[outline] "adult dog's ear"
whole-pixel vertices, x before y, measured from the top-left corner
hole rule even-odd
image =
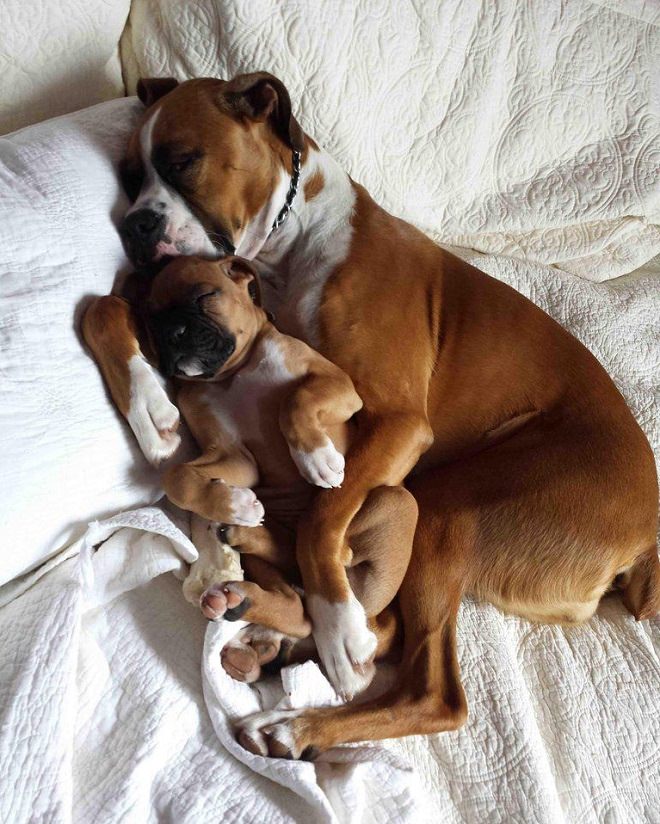
[[[169,76],[168,78],[140,78],[137,85],[137,95],[146,108],[150,106],[179,85],[178,80]]]
[[[268,121],[275,132],[291,149],[302,152],[304,147],[304,138],[303,131],[292,113],[291,100],[285,85],[276,77],[266,72],[259,72],[237,76],[223,87],[223,96],[235,112],[256,121]]]
[[[223,258],[220,262],[224,265],[224,269],[226,273],[235,283],[244,285],[254,303],[258,306],[262,307],[262,297],[259,277],[256,268],[248,261],[244,258],[239,257]]]

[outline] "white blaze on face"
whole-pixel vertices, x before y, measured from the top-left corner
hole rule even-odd
[[[290,178],[283,168],[279,173],[279,179],[272,194],[259,211],[247,224],[236,244],[236,254],[251,260],[257,256],[270,235],[273,224],[284,204],[290,183]]]
[[[141,154],[145,173],[145,177],[139,196],[127,213],[127,215],[144,208],[163,215],[166,223],[163,239],[156,245],[153,259],[157,260],[164,256],[195,255],[216,258],[221,256],[211,242],[203,226],[191,211],[183,198],[159,176],[152,163],[153,130],[160,111],[158,108],[143,126],[140,135]]]

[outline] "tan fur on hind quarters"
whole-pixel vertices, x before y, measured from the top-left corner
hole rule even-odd
[[[646,552],[638,557],[632,567],[624,574],[623,589],[623,596],[624,604],[637,620],[651,619],[660,613],[660,565],[657,548],[653,546]]]

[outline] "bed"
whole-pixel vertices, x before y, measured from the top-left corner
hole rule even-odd
[[[159,473],[147,466],[112,406],[76,328],[89,295],[107,293],[128,267],[115,229],[126,203],[115,173],[125,142],[142,109],[134,97],[120,97],[0,137],[1,437],[0,672],[0,820],[15,822],[162,821],[311,822],[660,822],[660,621],[636,623],[615,596],[606,598],[594,619],[580,628],[536,626],[466,599],[459,618],[459,654],[471,715],[459,732],[334,749],[316,764],[266,760],[241,750],[232,738],[231,719],[263,706],[334,702],[336,698],[315,664],[289,668],[257,690],[231,681],[219,667],[218,649],[236,626],[208,624],[182,599],[180,578],[195,555],[184,520],[160,504]],[[381,0],[348,3],[134,0],[121,42],[122,76],[113,80],[130,94],[139,75],[227,75],[266,68],[287,82],[304,127],[386,206],[478,266],[524,293],[580,338],[609,370],[660,457],[660,184],[660,9],[644,0],[527,4],[479,0],[409,3]],[[89,102],[110,96],[90,88]]]

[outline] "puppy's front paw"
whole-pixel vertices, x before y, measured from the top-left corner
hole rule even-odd
[[[252,489],[243,487],[230,486],[228,486],[230,494],[230,523],[241,526],[254,527],[262,523],[265,513],[263,506]]]
[[[335,488],[341,486],[344,478],[345,458],[328,438],[327,443],[309,452],[301,450],[290,448],[292,458],[303,478],[313,485],[325,488]]]
[[[179,411],[171,401],[151,366],[142,357],[134,356],[129,363],[131,378],[130,390],[131,398],[127,419],[147,460],[155,466],[173,455],[180,444],[180,437],[177,433],[180,420]]]

